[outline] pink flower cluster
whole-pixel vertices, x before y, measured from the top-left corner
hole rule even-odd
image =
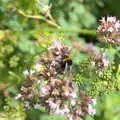
[[[97,32],[99,36],[100,41],[114,44],[119,45],[120,45],[120,36],[119,38],[120,34],[120,21],[115,18],[117,17],[103,17],[101,21],[100,19],[100,25],[97,30]]]
[[[109,61],[106,57],[104,53],[98,52],[97,51],[95,52],[94,53],[91,57],[92,62],[91,62],[93,67],[94,65],[98,70],[102,70],[107,67],[109,66]]]
[[[64,113],[65,115],[66,111],[66,110],[70,112],[70,110],[68,108],[68,104],[71,100],[71,104],[74,105],[76,104],[74,100],[77,96],[77,88],[73,82],[69,80],[63,80],[55,78],[51,78],[51,80],[41,88],[41,96],[43,99],[43,101],[45,105],[49,111],[49,113],[55,113],[59,114]]]
[[[65,68],[64,63],[65,65],[64,60],[65,58],[66,60],[67,56],[68,58],[71,52],[70,48],[68,48],[68,47],[61,44],[62,43],[58,41],[54,41],[53,45],[48,48],[48,51],[47,56],[49,57],[45,58],[43,55],[43,58],[40,59],[40,64],[41,64],[46,67],[45,68],[40,74],[47,78],[48,79],[51,77],[55,77],[57,74],[62,73],[64,72]],[[68,71],[70,68],[70,66],[68,66]]]
[[[41,88],[41,95],[40,95],[44,105],[46,106],[46,108],[50,114],[59,114],[64,115],[71,120],[83,120],[82,117],[87,114],[94,115],[96,112],[96,110],[94,109],[92,104],[94,103],[93,100],[86,95],[85,94],[85,93],[81,91],[79,96],[78,93],[79,93],[77,87],[72,81],[68,80],[64,80],[53,78],[51,78],[51,80]],[[72,109],[69,107],[72,106]]]
[[[51,114],[56,114],[65,115],[68,119],[73,120],[83,120],[83,116],[87,114],[94,115],[96,111],[95,110],[93,106],[93,102],[91,98],[87,96],[84,92],[80,91],[78,91],[78,87],[77,86],[72,80],[68,79],[67,75],[65,80],[64,76],[62,79],[64,69],[63,64],[64,59],[69,56],[71,51],[68,47],[61,44],[60,42],[56,41],[55,41],[53,45],[48,49],[48,54],[41,59],[40,60],[40,68],[42,64],[42,66],[44,66],[42,70],[37,73],[33,74],[34,75],[30,74],[27,75],[23,85],[21,88],[21,94],[20,96],[25,103],[25,107],[27,107],[27,109],[31,109],[34,105],[34,108],[39,108],[40,106],[44,106],[50,115]],[[33,100],[36,95],[37,97],[36,103],[33,104],[32,101]],[[37,89],[36,86],[39,82],[40,86],[41,87]],[[56,75],[60,74],[61,76],[60,78]]]
[[[119,31],[120,27],[120,21],[115,18],[117,17],[106,17],[108,18],[103,17],[102,20],[99,21],[101,22],[100,26],[99,26],[97,31],[101,33],[109,33],[110,32],[111,33],[115,31]]]
[[[22,86],[21,87],[21,91],[20,96],[21,94],[20,98],[22,98],[22,100],[27,101],[28,99],[28,101],[32,100],[33,96],[34,98],[35,90],[35,86],[37,83],[37,78],[34,76],[30,74],[26,76],[24,77],[26,77]],[[19,98],[20,97],[18,97],[18,98]]]

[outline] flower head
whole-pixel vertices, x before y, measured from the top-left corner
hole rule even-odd
[[[101,33],[107,33],[117,31],[120,29],[120,21],[115,18],[117,17],[106,17],[108,18],[103,17],[101,21],[100,19],[101,24],[100,22],[100,26],[99,26],[97,31]]]
[[[62,45],[60,41],[54,41],[52,46],[49,47],[48,50],[55,50],[53,49],[61,50],[62,46]]]
[[[106,17],[108,18],[103,17],[101,21],[100,19],[100,25],[97,30],[97,32],[99,36],[99,40],[103,42],[110,43],[118,45],[120,45],[120,36],[119,38],[120,34],[120,21],[115,18],[117,17]]]
[[[105,53],[98,52],[94,53],[91,57],[92,61],[91,63],[93,67],[94,65],[97,69],[98,70],[102,70],[107,67],[109,66],[109,61],[106,57]]]

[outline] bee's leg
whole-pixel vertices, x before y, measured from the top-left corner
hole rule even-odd
[[[64,74],[67,73],[68,69],[68,63],[65,64]]]
[[[72,76],[72,64],[70,67],[70,76]]]

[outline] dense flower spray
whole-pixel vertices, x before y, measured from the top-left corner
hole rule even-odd
[[[50,73],[48,77],[48,82],[44,85],[41,88],[40,93],[40,97],[43,102],[43,105],[47,107],[46,108],[50,114],[60,114],[64,115],[68,118],[72,120],[77,120],[81,119],[82,120],[82,117],[87,114],[94,115],[95,113],[95,108],[94,110],[92,103],[93,105],[92,99],[89,97],[83,92],[78,90],[78,88],[76,84],[72,81],[71,81],[69,77],[67,79],[63,78],[64,79],[58,78],[57,79],[57,74],[63,74],[63,72],[65,68],[65,65],[63,68],[63,61],[66,57],[70,56],[71,50],[66,46],[62,45],[59,41],[55,41],[52,46],[48,48],[48,55],[51,56],[51,57],[46,60],[44,57],[41,61],[40,59],[40,61],[42,65],[46,65],[48,69],[46,70],[48,71],[40,71],[44,73],[44,75],[42,74],[43,77],[46,73],[47,75],[49,70],[50,72]],[[47,62],[47,66],[46,64]]]
[[[63,61],[70,56],[71,51],[67,46],[63,45],[58,41],[55,41],[52,46],[48,48],[48,53],[38,60],[39,61],[35,67],[35,69],[38,69],[42,67],[42,69],[36,72],[28,72],[23,72],[26,73],[26,78],[22,87],[21,88],[21,95],[19,95],[25,103],[25,107],[28,109],[31,109],[31,104],[36,108],[43,106],[45,107],[49,114],[55,114],[64,115],[70,120],[83,120],[83,117],[87,114],[94,115],[96,111],[95,110],[93,106],[94,103],[92,98],[88,97],[83,91],[79,91],[77,86],[69,77],[58,77],[58,74],[64,76],[66,67],[67,62]],[[32,101],[37,94],[36,101],[33,105]],[[41,87],[36,91],[36,85],[38,85],[38,83]],[[67,73],[70,70],[68,69],[67,69]],[[69,68],[69,64],[68,64],[67,68],[68,68]]]
[[[86,44],[88,45],[86,46],[82,45],[82,43],[74,42],[73,44],[75,48],[81,52],[88,54],[90,57],[90,63],[92,64],[89,64],[93,66],[98,70],[96,71],[100,71],[105,70],[103,69],[108,67],[110,62],[109,61],[106,56],[106,54],[100,51],[96,48],[94,47],[93,43]]]
[[[57,114],[64,115],[68,118],[73,120],[77,120],[81,119],[82,120],[83,116],[85,116],[87,114],[93,115],[97,112],[96,111],[93,106],[93,105],[95,102],[95,100],[89,97],[82,91],[78,91],[78,89],[76,85],[72,81],[68,80],[64,80],[53,78],[51,78],[51,80],[41,88],[41,95],[40,95],[43,102],[42,102],[50,114]]]
[[[100,71],[105,70],[103,69],[109,66],[109,60],[106,58],[105,53],[104,53],[97,51],[93,53],[91,57],[91,65],[95,67],[96,67],[97,71]]]
[[[54,77],[59,74],[63,73],[65,70],[66,64],[65,59],[69,57],[71,52],[71,49],[66,46],[61,44],[59,41],[55,41],[52,46],[51,45],[48,49],[48,51],[47,55],[46,55],[41,58],[40,57],[39,63],[44,66],[44,69],[40,72],[40,76],[41,75],[44,77],[46,77],[46,79],[50,79],[50,77]],[[71,69],[70,68],[70,66],[67,66],[67,70]]]
[[[100,19],[100,25],[97,30],[98,36],[99,34],[99,40],[103,42],[110,43],[111,44],[120,45],[120,21],[115,18],[117,17],[103,17],[101,21]]]

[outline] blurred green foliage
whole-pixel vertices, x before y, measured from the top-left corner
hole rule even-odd
[[[96,120],[102,120],[100,119],[105,120],[119,120],[120,118],[120,103],[119,98],[120,100],[120,94],[118,93],[112,93],[114,94],[107,95],[102,98],[101,97],[98,103],[100,104],[96,105],[97,111],[97,113],[95,117]]]
[[[0,112],[0,120],[25,120],[26,119],[26,115],[23,105],[14,100],[10,98],[7,98],[4,102],[4,106],[2,112]]]
[[[26,120],[24,119],[34,120],[32,116],[35,116],[35,120],[64,120],[63,116],[59,116],[55,115],[54,116],[50,116],[44,112],[38,110],[26,112],[22,104],[10,98],[5,100],[1,93],[5,94],[2,90],[7,89],[11,96],[15,96],[18,92],[20,85],[24,79],[24,74],[22,73],[26,70],[32,69],[35,64],[35,58],[43,53],[47,48],[50,43],[54,40],[58,39],[62,39],[64,43],[72,47],[72,41],[83,41],[86,45],[86,41],[96,42],[96,36],[95,29],[98,27],[97,22],[100,17],[106,14],[111,15],[111,14],[120,17],[119,8],[120,0],[107,0],[109,1],[101,0],[18,0],[0,0],[0,111],[0,120]],[[88,94],[94,97],[99,96],[120,90],[120,60],[119,48],[115,49],[113,47],[107,51],[110,60],[115,62],[114,65],[106,70],[102,76],[96,77],[97,76],[94,70],[89,67],[89,60],[85,60],[89,57],[85,54],[78,51],[73,48],[73,54],[71,55],[73,59],[73,66],[76,72],[74,79],[81,89],[85,90]],[[119,104],[120,94],[113,94],[115,95],[105,96],[102,101],[98,102],[97,109],[97,113],[94,120],[120,120],[119,111]],[[94,118],[87,117],[86,120],[91,120]]]
[[[29,111],[28,114],[28,118],[26,119],[33,120],[66,120],[66,118],[65,117],[61,115],[62,116],[58,115],[48,115],[47,113],[43,112],[42,112],[39,110],[35,110],[33,111]],[[34,119],[33,117],[34,115]]]
[[[96,19],[94,15],[92,14],[90,10],[91,10],[90,6],[88,6],[85,4],[84,4],[78,0],[79,1],[75,0],[71,0],[70,2],[67,0],[60,0],[62,1],[55,0],[51,0],[53,4],[53,8],[51,10],[55,19],[56,18],[57,22],[58,21],[61,26],[67,29],[74,29],[89,28],[95,28],[96,23]],[[61,12],[60,9],[60,8],[62,8]]]

